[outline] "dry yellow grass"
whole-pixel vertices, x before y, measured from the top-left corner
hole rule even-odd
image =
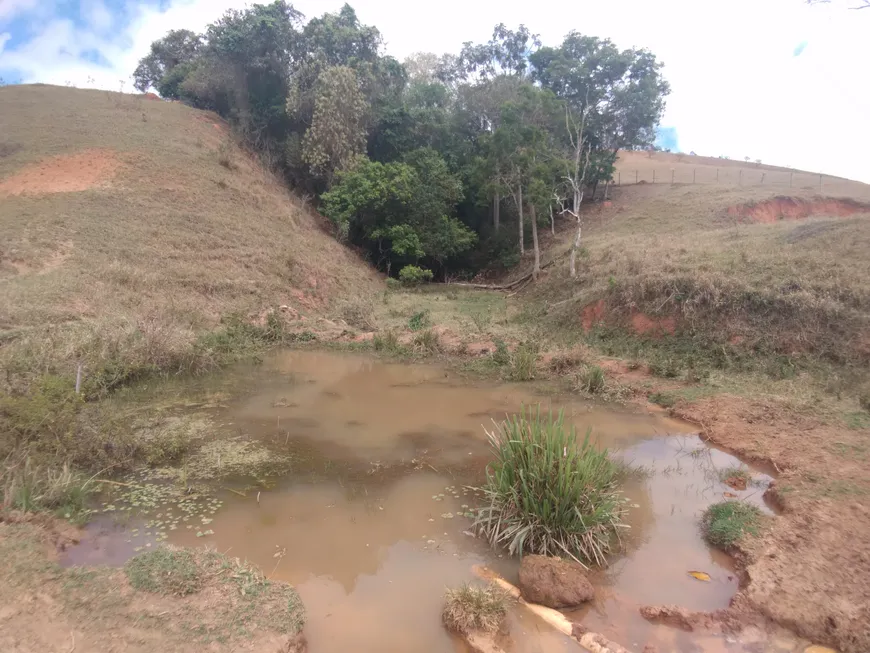
[[[820,195],[817,190],[766,186],[641,184],[613,188],[611,205],[591,204],[584,213],[582,249],[576,278],[569,277],[567,259],[573,228],[566,225],[563,239],[548,253],[558,259],[543,281],[522,293],[525,298],[545,305],[549,317],[563,327],[599,320],[628,327],[639,312],[654,321],[674,317],[677,328],[706,347],[715,343],[738,346],[746,350],[786,355],[811,354],[848,365],[868,358],[870,349],[867,334],[870,323],[870,210],[839,218],[824,211],[805,219],[775,219],[765,224],[736,219],[728,208],[784,196],[802,199],[846,198],[870,204],[870,186],[840,179],[837,188]],[[602,316],[583,309],[603,299]]]
[[[638,182],[664,184],[696,184],[728,186],[740,186],[744,188],[765,187],[775,188],[784,193],[803,190],[829,195],[850,197],[867,193],[867,185],[837,177],[783,167],[736,160],[731,160],[685,154],[654,152],[627,151],[619,154],[614,181],[628,186]]]
[[[232,139],[226,125],[217,116],[175,103],[150,100],[141,96],[36,85],[0,87],[0,316],[0,364],[26,375],[55,370],[69,374],[81,360],[95,364],[119,355],[141,365],[174,365],[200,333],[214,328],[228,314],[256,315],[273,306],[289,305],[303,314],[325,314],[336,300],[375,293],[379,282],[367,264],[325,232],[321,221]]]

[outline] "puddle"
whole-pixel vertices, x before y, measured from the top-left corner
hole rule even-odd
[[[767,478],[754,469],[759,484],[739,493],[721,483],[718,471],[740,463],[729,454],[706,447],[687,425],[659,415],[592,405],[569,397],[536,395],[529,384],[467,384],[438,366],[387,364],[366,358],[328,353],[286,352],[256,369],[243,370],[247,392],[210,413],[226,437],[253,439],[290,460],[289,472],[267,489],[236,484],[235,492],[218,488],[208,516],[158,513],[171,530],[151,530],[159,507],[142,516],[130,511],[123,527],[104,514],[89,527],[92,536],[65,553],[65,564],[118,564],[159,537],[179,546],[208,545],[257,564],[269,577],[295,584],[305,603],[308,616],[306,631],[311,653],[363,650],[448,653],[465,649],[441,627],[440,614],[444,589],[473,579],[472,565],[486,564],[516,583],[518,561],[503,557],[467,533],[478,498],[471,488],[481,484],[490,455],[483,427],[526,404],[562,409],[581,435],[591,427],[595,440],[647,471],[626,483],[631,528],[624,537],[625,552],[606,570],[592,573],[597,600],[569,616],[638,652],[647,642],[669,651],[740,650],[647,622],[638,615],[640,605],[673,603],[699,610],[726,608],[738,585],[729,557],[705,546],[696,528],[701,511],[729,491],[759,505]],[[581,651],[580,647],[517,609],[509,618],[510,651]],[[711,574],[707,584],[687,575],[693,569]]]

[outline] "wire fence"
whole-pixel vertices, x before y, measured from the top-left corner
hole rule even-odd
[[[692,167],[684,166],[667,169],[655,168],[622,169],[616,172],[613,182],[618,186],[650,183],[659,184],[716,184],[742,186],[772,186],[802,188],[822,189],[826,183],[835,183],[845,181],[819,174],[795,171],[784,171],[729,167],[715,168],[707,166]]]

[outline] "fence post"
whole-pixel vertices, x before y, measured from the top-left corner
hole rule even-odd
[[[672,171],[672,178],[671,185],[674,185],[674,181],[675,171],[672,167],[671,173]]]
[[[653,170],[653,174],[652,183],[655,184],[656,182],[656,172],[654,168]]]
[[[719,181],[719,170],[720,169],[716,168],[716,183],[720,182]]]
[[[819,181],[820,191],[821,193],[822,187],[822,183],[823,177],[821,173],[820,173],[819,177]]]
[[[742,167],[739,171],[738,185],[742,185]]]
[[[793,185],[793,177],[794,173],[792,171],[790,174],[790,181],[789,186],[792,187]]]
[[[763,185],[766,173],[763,172],[761,178],[761,185]]]
[[[696,168],[693,168],[693,182],[691,183],[695,184],[696,182]]]
[[[621,186],[621,172],[618,172],[618,185]]]
[[[638,172],[636,169],[636,184],[638,184]]]

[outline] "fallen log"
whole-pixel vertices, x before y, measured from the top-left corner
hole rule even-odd
[[[533,273],[531,272],[507,284],[480,284],[457,282],[449,283],[446,285],[462,287],[473,289],[492,290],[510,290],[532,279]],[[541,266],[542,271],[556,262],[552,260]]]
[[[546,623],[564,635],[572,637],[591,653],[630,653],[629,650],[609,640],[601,634],[586,630],[581,624],[572,622],[557,610],[525,601],[522,597],[519,589],[488,568],[476,565],[472,569],[477,576],[485,580],[496,583],[514,598],[521,605],[539,617]]]

